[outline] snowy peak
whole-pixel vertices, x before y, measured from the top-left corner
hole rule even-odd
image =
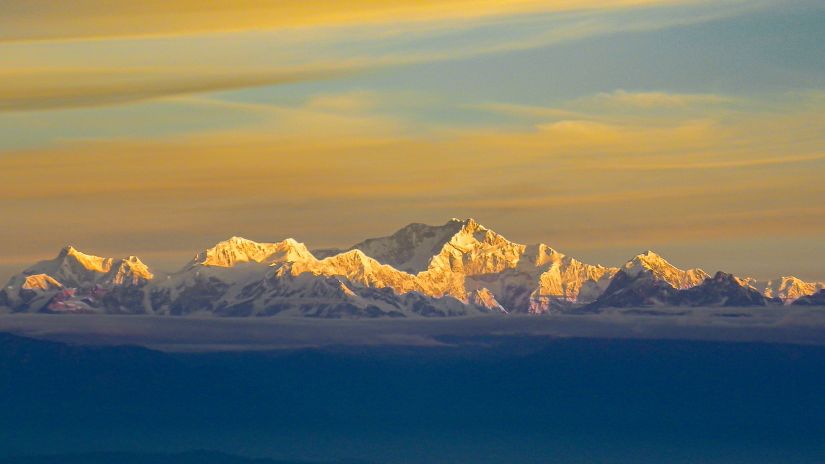
[[[151,281],[154,277],[147,266],[134,256],[121,259],[106,258],[84,253],[71,246],[65,246],[54,259],[39,262],[11,278],[0,293],[0,300],[16,310],[47,311],[76,311],[83,312],[94,311],[93,306],[98,307],[103,296],[108,292],[118,288],[136,289]]]
[[[592,303],[584,307],[588,311],[597,311],[606,307],[639,307],[677,304],[679,290],[665,280],[656,278],[651,270],[644,268],[642,269],[633,269],[631,273],[625,269],[619,270],[611,280],[609,285],[603,293]]]
[[[478,223],[473,218],[455,223],[461,225],[460,230],[451,237],[449,243],[456,247],[470,249],[481,244],[492,246],[510,246],[514,244],[502,236]]]
[[[136,257],[132,256],[118,260],[84,253],[71,246],[65,246],[54,259],[40,262],[23,271],[22,275],[11,278],[21,288],[30,277],[39,275],[43,276],[37,284],[32,280],[28,284],[43,288],[54,286],[45,284],[50,279],[57,282],[64,287],[80,287],[98,284],[141,284],[152,279],[153,275],[147,266]]]
[[[566,256],[545,244],[529,245],[524,252],[536,267],[550,266],[551,265],[560,263]]]
[[[55,258],[35,264],[10,280],[0,293],[0,303],[16,311],[85,312],[186,315],[190,314],[239,316],[288,314],[318,317],[441,316],[486,313],[539,313],[597,309],[610,306],[766,304],[777,297],[789,302],[815,293],[825,285],[788,277],[762,282],[721,274],[711,277],[700,269],[681,270],[651,250],[636,256],[618,268],[586,264],[541,243],[528,246],[513,242],[471,218],[452,219],[441,225],[410,224],[385,237],[368,239],[345,250],[324,250],[315,254],[293,239],[266,244],[234,236],[198,253],[181,271],[156,280],[149,268],[135,256],[115,259],[86,254],[68,245]],[[815,304],[822,299],[811,297],[801,301]]]
[[[187,267],[199,266],[232,267],[244,263],[255,263],[272,264],[301,261],[315,258],[304,245],[290,238],[276,243],[260,243],[240,237],[233,236],[198,254]]]
[[[428,270],[434,257],[440,254],[447,245],[460,250],[468,250],[480,243],[491,245],[509,243],[499,235],[480,224],[472,218],[464,219],[453,218],[443,225],[433,226],[420,223],[413,223],[403,227],[389,236],[368,239],[351,247],[345,251],[358,250],[382,263],[411,274],[416,274]],[[318,250],[318,257],[329,257],[343,252],[344,250]]]
[[[479,224],[474,219],[469,219],[459,222],[450,221],[461,227],[431,260],[427,272],[450,272],[469,276],[500,273],[508,269],[515,269],[527,246],[512,242]]]
[[[473,218],[462,219],[452,218],[448,223],[456,224],[461,226],[461,230],[467,232],[467,233],[484,232],[488,230],[487,228],[480,224]]]
[[[540,300],[537,304],[545,308],[553,303],[549,300],[560,299],[568,303],[575,302],[582,296],[587,302],[595,299],[607,285],[616,269],[588,265],[572,259],[544,244],[527,246],[512,242],[472,218],[464,219],[453,218],[443,225],[433,226],[416,223],[405,226],[390,236],[366,240],[349,249],[359,250],[380,263],[414,276],[412,285],[407,278],[398,278],[393,286],[396,290],[413,288],[435,297],[449,295],[461,300],[472,302],[481,296],[473,293],[481,289],[496,296],[505,309],[517,311],[531,305],[531,295]],[[337,250],[324,250],[318,254],[329,259],[343,252]]]
[[[598,311],[606,307],[635,308],[664,305],[669,306],[705,306],[709,307],[720,306],[764,306],[770,303],[778,303],[778,300],[765,298],[758,291],[743,285],[739,279],[730,274],[718,272],[712,277],[705,278],[701,284],[684,289],[676,288],[664,280],[655,278],[652,271],[645,269],[632,276],[623,270],[618,272],[605,292],[593,303],[584,308],[590,311]]]
[[[376,260],[368,256],[361,251],[356,249],[319,260],[315,268],[323,270],[331,275],[347,275],[352,273],[367,274],[383,268],[388,268],[393,269],[389,266],[383,265]]]
[[[642,271],[650,271],[654,279],[661,280],[666,282],[675,288],[680,289],[689,288],[700,284],[707,278],[711,276],[701,269],[680,270],[659,255],[649,250],[644,253],[639,254],[622,266],[622,270],[629,275],[634,277]]]
[[[291,263],[287,266],[276,270],[276,274],[284,275],[286,273],[296,276],[306,273],[332,277],[343,277],[349,281],[366,287],[381,288],[391,288],[398,294],[421,289],[415,276],[398,270],[391,266],[383,264],[356,249],[325,258],[321,260],[307,260]]]
[[[65,263],[72,263],[77,265],[88,271],[103,273],[109,272],[111,268],[113,259],[111,258],[104,258],[97,256],[85,254],[70,245],[63,248],[58,255],[56,260]]]
[[[102,279],[115,285],[139,285],[151,280],[155,277],[151,272],[148,266],[143,263],[140,259],[135,256],[129,256],[116,263],[116,265],[110,267],[109,273]]]
[[[538,287],[533,293],[534,298],[533,311],[546,311],[550,299],[558,301],[585,303],[594,301],[607,287],[618,269],[583,263],[559,252],[546,245],[541,244],[530,248],[528,252],[538,269],[542,271],[538,279]]]
[[[627,271],[630,275],[638,274],[638,272],[642,270],[665,269],[677,269],[658,254],[650,250],[644,251],[644,253],[637,255],[630,260],[623,266],[623,270]]]
[[[417,273],[426,270],[431,259],[449,240],[465,226],[464,221],[454,219],[441,226],[434,226],[418,223],[412,223],[398,230],[390,236],[368,239],[351,247],[346,251],[359,250],[382,263],[392,266],[402,271],[410,273]],[[343,252],[339,250],[326,250],[319,253],[319,257],[327,257]]]
[[[776,279],[765,281],[761,281],[751,278],[742,279],[742,283],[758,291],[768,298],[780,298],[784,303],[789,303],[802,297],[814,294],[825,287],[825,283],[819,282],[806,282],[793,276],[784,276]]]

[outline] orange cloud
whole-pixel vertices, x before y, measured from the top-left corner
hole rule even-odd
[[[138,2],[123,0],[77,0],[70,2],[57,2],[46,0],[15,0],[7,3],[0,19],[0,40],[29,40],[84,39],[240,31],[283,28],[336,26],[362,24],[382,24],[404,22],[426,22],[475,19],[529,13],[625,8],[701,2],[695,0],[585,0],[563,1],[533,0],[362,0],[238,0],[231,2],[205,2],[197,0],[146,0]]]
[[[155,69],[147,68],[36,69],[32,70],[22,69],[0,72],[0,111],[24,111],[110,105],[189,94],[326,79],[356,72],[360,69],[342,63],[335,65],[314,65],[277,68],[266,70],[245,69],[234,72],[222,72],[211,69]]]
[[[825,232],[819,201],[825,197],[821,180],[825,106],[789,106],[761,113],[719,113],[705,121],[591,121],[586,118],[531,125],[520,130],[485,127],[446,130],[439,126],[410,129],[404,120],[382,115],[379,94],[321,95],[293,107],[226,102],[190,97],[179,98],[180,103],[252,112],[262,117],[253,127],[151,140],[120,139],[79,142],[0,155],[0,209],[13,220],[0,229],[0,243],[15,244],[15,249],[0,248],[8,260],[58,248],[66,242],[103,244],[136,252],[180,249],[182,263],[195,245],[238,234],[273,240],[291,235],[315,245],[341,245],[413,220],[437,223],[451,216],[475,216],[520,241],[548,241],[563,248],[597,248],[606,242],[644,247],[706,237],[808,237]],[[343,243],[329,243],[331,227]]]
[[[695,17],[669,17],[663,8],[627,20],[623,10],[632,8],[663,7],[686,3],[709,4],[704,0],[580,0],[569,2],[522,0],[503,2],[496,0],[383,1],[369,0],[307,2],[294,0],[265,2],[246,0],[229,3],[151,0],[144,2],[81,0],[77,2],[25,1],[12,1],[0,19],[0,111],[28,111],[122,104],[165,97],[325,79],[379,68],[450,60],[528,49],[600,34],[651,29],[702,21],[739,12],[743,6],[733,0]],[[672,95],[623,93],[609,97],[645,105],[679,104]],[[467,42],[466,33],[477,32],[500,20],[497,26],[508,34],[481,34]],[[505,21],[530,22],[548,27],[509,28]],[[580,14],[544,15],[526,13],[585,12]]]

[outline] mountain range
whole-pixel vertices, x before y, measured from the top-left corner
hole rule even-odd
[[[12,277],[0,293],[0,306],[12,312],[246,316],[293,316],[331,318],[460,316],[488,313],[598,312],[611,307],[680,306],[756,306],[790,304],[825,305],[825,284],[786,277],[765,281],[718,272],[712,276],[701,269],[680,270],[652,251],[639,254],[617,268],[586,264],[543,244],[526,245],[515,243],[471,219],[453,219],[442,225],[411,224],[386,237],[368,239],[345,249],[311,249],[290,238],[276,243],[261,243],[235,236],[202,251],[175,273],[156,273],[135,256],[119,259],[90,256],[68,245],[53,259],[40,262]]]

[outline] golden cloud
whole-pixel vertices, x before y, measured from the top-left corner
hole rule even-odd
[[[217,72],[213,69],[153,69],[149,68],[35,69],[22,69],[0,72],[0,111],[25,111],[120,104],[144,100],[191,94],[332,78],[359,71],[357,67],[341,64],[324,66],[310,66],[263,70],[246,69],[233,72]]]
[[[301,0],[237,0],[230,2],[205,2],[198,0],[146,0],[138,2],[123,0],[77,0],[70,2],[58,2],[47,0],[16,0],[4,3],[4,13],[0,18],[0,40],[29,40],[84,39],[243,31],[281,28],[342,26],[360,24],[380,24],[404,22],[426,22],[475,19],[529,13],[609,9],[690,3],[700,3],[696,0],[580,0],[568,1],[522,0],[316,0],[309,2]]]
[[[739,1],[724,2],[733,8],[714,8],[712,12],[687,19],[658,13],[626,19],[622,9],[693,3],[706,4],[705,0],[580,0],[569,2],[522,0],[507,2],[488,0],[396,1],[356,0],[352,2],[254,1],[231,2],[157,1],[137,2],[90,0],[59,2],[37,0],[12,2],[0,17],[0,111],[23,111],[121,104],[165,97],[332,78],[383,67],[442,61],[527,49],[611,32],[653,29],[714,18],[740,11]],[[547,22],[547,27],[515,29],[516,33],[480,35],[468,43],[461,34],[488,26],[490,21],[521,14],[515,21]],[[678,105],[689,96],[617,93],[609,99],[639,105]],[[575,15],[523,15],[529,12],[555,12],[586,11]],[[349,104],[341,100],[319,104]]]
[[[344,245],[327,242],[329,227],[340,227],[341,240],[356,239],[414,219],[436,223],[453,216],[475,216],[518,240],[551,240],[569,247],[599,247],[604,242],[644,246],[705,237],[752,239],[766,236],[806,238],[825,231],[818,200],[825,198],[821,177],[825,107],[792,105],[761,113],[725,113],[721,119],[641,122],[637,120],[602,122],[585,118],[536,124],[521,130],[485,127],[445,130],[439,126],[411,133],[403,120],[382,115],[375,104],[383,99],[377,94],[320,95],[294,107],[216,101],[193,97],[181,97],[179,102],[254,112],[263,116],[253,127],[150,140],[120,139],[79,142],[0,155],[0,209],[15,220],[0,231],[3,243],[25,244],[20,250],[2,250],[7,254],[29,254],[58,247],[65,242],[133,243],[132,250],[192,249],[181,237],[204,244],[236,233],[274,240],[289,234],[318,245]],[[554,236],[543,237],[548,215],[553,218]],[[60,225],[60,237],[53,233],[55,223]]]

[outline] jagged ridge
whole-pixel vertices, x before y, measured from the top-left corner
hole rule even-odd
[[[764,282],[718,274],[712,278],[702,269],[680,270],[651,250],[636,256],[619,268],[585,264],[544,244],[524,245],[510,241],[472,219],[453,219],[440,226],[413,223],[386,237],[370,239],[343,250],[311,250],[292,238],[272,243],[261,243],[233,236],[199,253],[179,271],[158,278],[136,257],[113,259],[84,254],[68,246],[54,259],[40,262],[12,278],[0,294],[0,303],[15,311],[137,313],[172,315],[359,317],[453,316],[486,313],[542,313],[575,309],[660,304],[714,305],[734,301],[757,304],[775,302],[775,296],[786,302],[815,293],[824,286],[790,277]]]

